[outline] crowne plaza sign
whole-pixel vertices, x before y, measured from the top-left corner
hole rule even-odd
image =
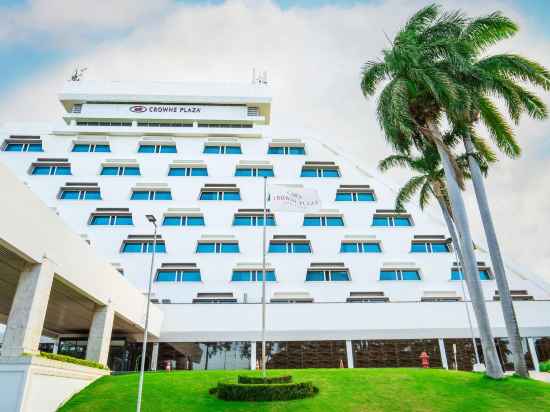
[[[129,107],[129,111],[136,113],[147,113],[145,112],[154,113],[200,113],[202,108],[198,106],[176,105],[134,105]]]

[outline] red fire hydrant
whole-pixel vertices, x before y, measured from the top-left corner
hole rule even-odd
[[[422,368],[429,368],[429,354],[428,356],[427,352],[423,351],[420,355],[421,362]]]

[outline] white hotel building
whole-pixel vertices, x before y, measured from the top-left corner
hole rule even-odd
[[[395,191],[383,183],[372,165],[358,164],[322,142],[302,136],[282,136],[271,134],[271,96],[267,85],[106,82],[68,82],[58,97],[65,111],[62,118],[46,125],[5,123],[0,129],[0,160],[97,253],[140,290],[146,292],[154,230],[144,215],[155,214],[159,224],[152,303],[164,313],[159,335],[149,346],[148,365],[163,369],[168,362],[175,369],[254,368],[260,351],[261,291],[263,177],[268,175],[268,184],[293,184],[318,190],[323,210],[310,214],[268,212],[267,311],[268,368],[418,366],[420,352],[427,351],[433,366],[471,370],[474,355],[467,313],[468,294],[464,295],[449,235],[443,223],[413,207],[405,213],[394,212]],[[507,271],[529,366],[550,358],[550,285],[510,267]],[[489,256],[477,249],[481,282],[501,360],[508,370],[512,365]],[[139,358],[139,334],[122,334],[114,332],[108,362],[112,370],[136,370]],[[47,331],[58,342],[54,348],[61,353],[84,357],[86,351],[87,330]]]

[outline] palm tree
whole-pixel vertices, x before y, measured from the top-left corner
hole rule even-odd
[[[412,146],[417,146],[420,150],[428,144],[435,145],[440,156],[446,180],[450,206],[459,235],[459,243],[463,258],[463,268],[478,325],[488,376],[497,379],[504,377],[496,350],[477,270],[477,264],[467,214],[462,196],[463,178],[451,149],[444,143],[441,122],[446,112],[458,113],[464,102],[462,98],[468,94],[460,82],[454,81],[449,65],[466,63],[456,38],[466,19],[459,13],[440,14],[437,6],[431,5],[416,13],[397,34],[390,49],[384,50],[382,61],[368,61],[363,70],[361,86],[365,97],[373,95],[381,81],[389,80],[380,94],[377,111],[379,122],[389,143],[397,150],[407,154]]]

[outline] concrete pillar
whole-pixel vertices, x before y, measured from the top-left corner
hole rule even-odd
[[[352,343],[350,340],[346,340],[346,351],[348,368],[354,368],[354,364],[353,353]]]
[[[2,349],[2,356],[20,356],[24,353],[37,353],[42,332],[54,276],[52,263],[45,259],[42,263],[28,266],[20,275],[7,323]]]
[[[101,363],[101,364],[106,365],[107,363],[113,326],[114,316],[114,312],[111,305],[107,305],[105,306],[97,306],[94,312],[87,345],[86,359]]]
[[[444,343],[444,339],[440,338],[439,337],[438,341],[441,358],[441,360],[443,368],[448,369],[449,369],[447,357]]]
[[[251,370],[255,370],[256,368],[256,352],[257,348],[256,343],[257,342],[253,341],[249,343],[251,343],[250,355],[251,353],[250,360],[250,368]]]
[[[532,337],[528,337],[527,340],[529,350],[531,355],[534,368],[534,370],[538,372],[539,370],[539,361],[534,340]]]
[[[150,369],[152,371],[156,371],[158,367],[159,346],[159,345],[158,341],[153,343],[152,351]]]

